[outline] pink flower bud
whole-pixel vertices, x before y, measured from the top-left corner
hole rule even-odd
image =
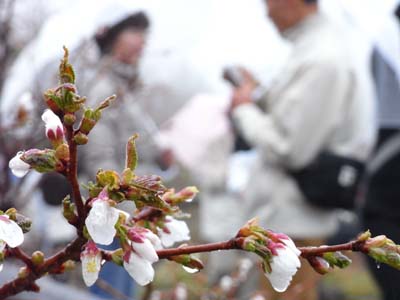
[[[46,109],[42,115],[42,119],[45,123],[46,129],[46,135],[49,140],[53,142],[58,142],[63,140],[64,136],[64,132],[63,125],[61,121],[57,115],[53,113],[53,111],[49,109]]]

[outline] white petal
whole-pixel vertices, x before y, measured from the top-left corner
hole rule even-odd
[[[125,266],[124,267],[129,274],[139,285],[143,286],[153,281],[154,277],[154,270],[150,262],[147,260],[139,256],[133,252],[131,252],[128,264],[125,260],[123,264]]]
[[[107,201],[98,200],[94,202],[87,218],[85,221],[88,231],[94,242],[99,243],[97,244],[107,245],[111,244],[113,240],[116,233],[116,229],[114,227],[119,217],[119,213],[117,209],[109,205]]]
[[[28,172],[30,168],[30,165],[21,160],[21,158],[20,158],[23,153],[24,152],[18,152],[9,162],[9,167],[14,175],[18,177],[22,177],[26,175]]]
[[[82,271],[83,279],[85,283],[88,287],[94,284],[98,278],[99,273],[101,268],[101,263],[102,257],[100,251],[98,254],[94,255],[84,255],[81,257],[82,267]]]
[[[175,218],[168,218],[168,222],[164,223],[168,230],[170,232],[168,233],[164,232],[163,230],[159,230],[159,232],[161,239],[162,243],[165,247],[169,247],[171,246],[176,242],[178,242],[190,240],[190,231],[186,223],[186,222],[174,219]]]
[[[296,273],[301,264],[299,259],[295,252],[294,253],[290,247],[286,247],[283,249],[278,249],[278,255],[272,258],[271,266],[272,272],[270,273],[266,272],[265,275],[270,281],[274,289],[279,292],[284,292],[288,287],[293,277]]]
[[[281,239],[282,242],[287,246],[298,256],[300,256],[301,252],[296,246],[294,242],[289,238],[287,239]]]
[[[144,234],[146,238],[150,241],[156,250],[162,249],[162,246],[160,238],[151,231],[149,230]]]
[[[4,215],[0,216],[0,240],[4,241],[9,247],[14,248],[19,246],[23,243],[24,239],[23,231],[22,230],[17,223],[13,222],[15,221],[9,219],[7,215]]]
[[[0,273],[3,269],[3,265],[4,264],[0,263]]]
[[[140,243],[132,242],[132,247],[138,255],[152,263],[153,263],[159,260],[158,256],[152,244],[148,239],[144,239],[144,243]]]
[[[41,117],[44,122],[45,122],[46,128],[47,129],[51,129],[55,131],[57,130],[57,127],[64,128],[60,119],[52,110],[48,109],[46,109],[42,115]]]

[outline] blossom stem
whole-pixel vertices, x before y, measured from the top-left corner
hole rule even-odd
[[[76,206],[79,219],[77,227],[80,232],[83,227],[84,221],[87,215],[85,206],[83,202],[81,194],[77,177],[77,144],[73,141],[74,131],[72,125],[66,127],[66,135],[70,153],[69,168],[67,173],[67,177],[72,187],[74,200]]]

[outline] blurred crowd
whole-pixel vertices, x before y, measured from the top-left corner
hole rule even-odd
[[[44,9],[40,13],[44,16],[22,32],[18,20],[28,13],[19,7],[24,0],[6,0],[0,4],[0,209],[14,206],[27,212],[35,222],[31,248],[40,247],[49,253],[70,239],[75,230],[61,218],[61,201],[71,189],[61,176],[32,174],[21,180],[14,177],[8,170],[8,162],[18,149],[36,147],[45,143],[37,133],[42,125],[36,120],[45,107],[40,95],[47,89],[57,85],[57,66],[64,44],[69,47],[71,61],[76,70],[78,93],[87,97],[87,105],[93,107],[114,93],[118,99],[103,114],[101,120],[89,136],[89,143],[80,149],[79,174],[81,181],[94,180],[98,168],[123,171],[126,140],[134,133],[138,133],[139,174],[159,174],[167,186],[198,185],[200,192],[197,200],[186,207],[192,214],[192,238],[196,241],[214,242],[232,237],[245,221],[256,216],[264,227],[290,235],[298,246],[316,246],[332,242],[344,242],[369,228],[374,235],[384,234],[400,244],[400,190],[396,172],[400,170],[400,8],[398,1],[360,2],[355,1],[283,0],[226,1],[225,6],[206,1],[203,6],[194,1],[194,8],[203,14],[204,19],[191,19],[189,12],[175,25],[171,8],[158,1],[125,3],[102,1],[89,14],[78,17],[77,4]],[[304,262],[290,287],[284,294],[276,294],[271,288],[252,279],[251,288],[265,290],[268,299],[323,300],[317,288],[321,276]],[[367,261],[385,300],[400,299],[397,284],[400,272],[384,267],[377,269],[373,261]],[[128,297],[135,293],[133,283],[122,268],[107,264],[100,275],[105,282]],[[239,258],[233,253],[221,258],[210,256],[209,279],[214,280],[233,269],[231,264]],[[102,288],[95,286],[91,292],[107,299],[114,298]],[[88,0],[80,9],[89,11],[94,4]],[[232,6],[236,12],[224,15]],[[180,3],[176,1],[169,6],[177,8]],[[248,4],[248,12],[241,11]],[[129,212],[134,207],[124,206]],[[330,10],[341,11],[331,15]]]

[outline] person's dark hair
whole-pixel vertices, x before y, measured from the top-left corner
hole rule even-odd
[[[400,4],[395,11],[395,15],[396,15],[399,22],[400,22]]]
[[[317,0],[304,0],[305,3],[311,3],[309,4],[313,3],[317,3],[319,1]]]
[[[96,34],[95,39],[100,50],[102,54],[109,53],[111,49],[113,44],[118,36],[122,31],[130,28],[136,30],[145,31],[149,28],[150,24],[150,20],[144,12],[137,12],[125,18],[116,24],[108,28],[105,28],[100,32]]]

